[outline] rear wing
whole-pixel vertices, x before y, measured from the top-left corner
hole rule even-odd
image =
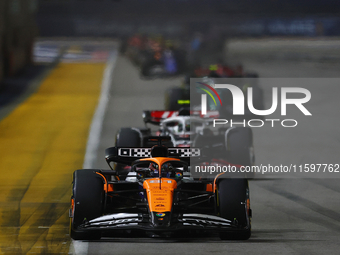
[[[150,158],[153,156],[152,153],[153,148],[141,148],[143,147],[135,148],[115,147],[111,147],[105,150],[105,158],[110,167],[111,167],[110,163],[114,162],[129,165],[131,165],[135,160],[143,158]],[[163,150],[167,150],[167,157],[172,158],[177,158],[186,162],[189,163],[191,158],[196,157],[201,157],[201,152],[199,148],[173,148],[159,147]]]
[[[172,117],[181,116],[192,116],[204,118],[218,118],[219,116],[219,112],[217,111],[209,111],[204,115],[201,114],[201,111],[191,111],[188,109],[183,109],[179,111],[169,111],[151,110],[153,111],[147,110],[143,111],[143,119],[145,123],[150,123],[156,125],[160,125],[161,121],[168,118]]]
[[[145,123],[149,123],[157,125],[159,125],[161,121],[167,118],[177,116],[179,115],[179,111],[162,111],[156,110],[150,111],[146,110],[148,111],[143,111],[143,119]]]

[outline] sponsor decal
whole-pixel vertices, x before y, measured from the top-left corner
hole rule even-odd
[[[156,213],[156,216],[159,217],[164,217],[165,215],[165,213]]]
[[[178,172],[174,175],[178,178],[181,178],[182,177],[182,173]]]

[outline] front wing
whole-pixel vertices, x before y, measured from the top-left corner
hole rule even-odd
[[[169,226],[153,226],[149,221],[144,218],[142,214],[134,213],[117,213],[99,217],[89,221],[79,226],[79,230],[131,230],[136,229],[148,231],[153,231],[168,232],[180,230],[184,229],[201,230],[233,231],[241,231],[246,230],[245,228],[240,226],[235,222],[216,216],[212,215],[200,214],[192,214],[194,213],[183,214],[179,217]]]

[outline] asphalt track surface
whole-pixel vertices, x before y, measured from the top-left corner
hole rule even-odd
[[[249,241],[221,241],[215,235],[199,236],[190,236],[168,239],[138,237],[125,237],[104,238],[98,242],[89,242],[87,248],[88,254],[172,254],[177,253],[186,254],[335,254],[339,251],[340,245],[338,241],[340,236],[340,187],[339,179],[259,179],[250,181],[251,201],[253,212],[252,227],[254,231]],[[283,129],[255,129],[255,146],[257,162],[278,164],[291,161],[295,162],[338,162],[339,138],[336,131],[339,124],[339,104],[337,98],[340,91],[340,87],[336,86],[328,90],[322,87],[314,86],[311,90],[315,99],[307,106],[315,112],[319,109],[323,116],[327,115],[328,125],[323,118],[320,122],[314,119],[301,120],[302,127],[297,134],[291,131],[282,134]],[[99,167],[106,167],[103,158],[103,150],[114,143],[114,136],[119,127],[130,126],[142,126],[141,113],[143,109],[162,109],[164,89],[174,84],[179,84],[180,80],[170,80],[158,79],[150,81],[141,80],[136,70],[130,62],[124,57],[119,57],[113,76],[109,104],[104,123],[98,155],[95,165]],[[262,77],[337,77],[339,64],[329,63],[312,63],[295,61],[291,62],[277,60],[266,62],[249,61],[243,60],[245,67],[258,72]],[[265,95],[269,94],[270,89],[265,89]],[[329,116],[334,115],[335,119]]]
[[[5,254],[24,253],[59,254],[63,253],[82,254],[246,254],[337,254],[340,249],[339,239],[340,235],[340,179],[296,179],[260,178],[250,181],[251,205],[253,210],[252,229],[252,237],[246,241],[222,241],[215,235],[197,235],[174,238],[157,238],[121,236],[110,238],[104,237],[100,241],[86,242],[71,242],[68,235],[67,211],[71,187],[70,183],[73,168],[81,168],[86,148],[86,140],[95,106],[99,97],[100,79],[96,77],[96,86],[87,88],[89,93],[83,93],[92,103],[85,108],[78,107],[79,111],[84,113],[81,118],[74,112],[58,116],[58,109],[54,109],[54,117],[40,123],[47,129],[50,123],[60,125],[48,136],[35,145],[33,137],[30,144],[23,150],[29,153],[18,163],[25,165],[28,161],[30,167],[20,170],[21,164],[14,165],[15,157],[5,158],[8,165],[2,165],[1,192],[1,253]],[[309,107],[324,117],[323,121],[301,121],[303,129],[296,133],[292,131],[285,134],[267,128],[254,130],[257,164],[271,162],[275,164],[288,162],[293,158],[297,162],[323,161],[320,163],[340,163],[338,159],[340,140],[337,130],[339,125],[339,104],[337,100],[340,91],[340,87],[333,86],[329,89],[313,87],[313,97],[317,99],[310,102]],[[162,109],[164,104],[164,90],[169,87],[180,84],[181,78],[147,80],[141,79],[136,68],[125,57],[119,56],[112,74],[109,97],[96,155],[92,164],[94,168],[107,168],[104,158],[104,149],[113,146],[115,135],[119,128],[131,126],[143,127],[142,110],[153,109]],[[311,63],[303,61],[263,60],[258,61],[242,59],[244,66],[259,73],[263,77],[338,77],[339,63]],[[82,132],[67,130],[58,136],[59,140],[53,138],[53,134],[58,134],[57,129],[63,128],[62,123],[72,118],[78,120],[71,125],[77,126]],[[15,134],[2,134],[1,141],[2,154],[15,141],[20,144],[21,139],[14,140]],[[58,95],[67,98],[74,99],[74,90],[68,91],[65,85]],[[0,122],[2,130],[10,126],[11,122],[4,122],[7,118]],[[104,68],[102,65],[96,72],[96,76],[103,73]],[[46,145],[40,150],[32,151],[33,145],[37,148],[41,145]],[[64,160],[48,170],[60,157]],[[10,173],[3,174],[10,165],[14,170]],[[29,170],[37,168],[45,171],[30,173]],[[37,103],[42,106],[47,100],[41,98]],[[39,119],[28,118],[25,125]],[[44,167],[40,167],[38,159],[45,163]],[[13,174],[22,176],[14,181]],[[67,154],[61,150],[67,144]],[[58,167],[59,174],[51,175]],[[64,70],[56,69],[69,74],[64,65]],[[54,122],[60,116],[63,121]],[[14,146],[9,152],[15,154]],[[270,90],[265,89],[265,95],[269,94]],[[27,130],[25,137],[31,137]],[[65,77],[62,73],[56,77]],[[24,117],[23,113],[16,121]],[[86,85],[86,78],[81,81]],[[67,113],[67,108],[60,108]],[[83,83],[77,83],[80,88]],[[75,106],[83,103],[79,101]],[[5,148],[4,141],[8,142]],[[78,138],[70,140],[73,136]]]

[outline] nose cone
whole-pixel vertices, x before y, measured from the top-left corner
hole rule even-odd
[[[177,183],[176,180],[167,178],[154,178],[145,180],[142,187],[146,190],[149,207],[150,212],[171,212],[173,203],[173,197],[174,191],[177,187]]]
[[[151,224],[156,228],[165,228],[170,226],[171,218],[171,213],[169,212],[151,212]]]
[[[177,187],[177,183],[175,180],[167,178],[152,178],[144,181],[143,188],[146,190],[149,207],[149,210],[151,219],[151,223],[154,228],[165,228],[170,226],[171,218],[171,214],[173,202],[173,197],[174,191]]]

